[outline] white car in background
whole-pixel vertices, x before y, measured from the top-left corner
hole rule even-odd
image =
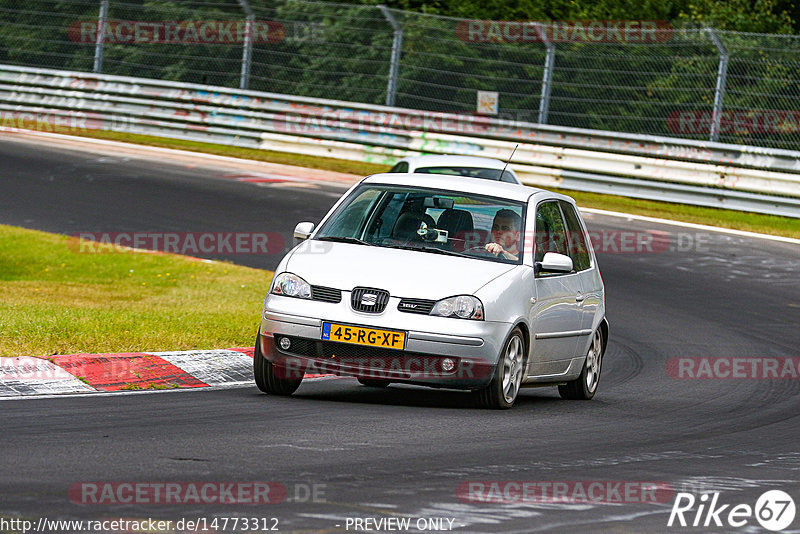
[[[427,155],[401,159],[389,172],[396,173],[439,174],[492,180],[517,184],[522,184],[512,169],[505,162],[494,159],[471,156],[437,155]]]

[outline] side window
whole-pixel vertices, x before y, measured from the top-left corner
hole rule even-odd
[[[392,173],[407,173],[409,169],[409,164],[406,162],[399,162],[387,172]]]
[[[503,171],[503,172],[500,179],[502,182],[513,183],[517,183],[517,181],[511,173],[507,171]]]
[[[590,268],[590,256],[588,250],[586,237],[579,221],[577,213],[572,205],[564,201],[560,201],[561,207],[565,218],[568,234],[569,254],[572,259],[575,270],[580,271]]]
[[[537,207],[535,236],[536,246],[534,260],[541,262],[546,252],[555,252],[567,255],[567,239],[564,221],[557,201],[549,201],[541,204]]]

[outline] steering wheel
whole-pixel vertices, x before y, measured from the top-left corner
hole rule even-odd
[[[474,245],[463,251],[465,253],[480,254],[495,257],[499,255],[492,253],[485,249],[485,245]]]

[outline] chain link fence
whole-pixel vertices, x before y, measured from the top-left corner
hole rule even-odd
[[[477,114],[479,98],[487,99],[488,108],[481,111],[509,120],[800,150],[800,36],[750,34],[698,28],[677,28],[664,21],[579,21],[503,22],[455,19],[371,6],[297,0],[221,0],[209,1],[163,0],[26,0],[0,0],[0,63],[154,78],[434,111]]]

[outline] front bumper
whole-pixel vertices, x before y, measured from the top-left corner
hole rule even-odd
[[[261,322],[261,351],[265,358],[275,363],[290,376],[297,376],[303,373],[326,373],[417,384],[435,387],[462,389],[478,389],[486,386],[493,376],[502,346],[512,326],[508,323],[464,320],[406,313],[397,310],[398,299],[392,298],[383,313],[371,314],[356,312],[350,308],[348,298],[337,304],[271,295],[266,300]],[[400,330],[407,332],[404,350],[383,349],[322,340],[322,322],[331,322],[363,326],[369,328]],[[446,357],[456,363],[451,370],[442,364]],[[285,350],[280,347],[280,338],[288,338],[289,347]]]

